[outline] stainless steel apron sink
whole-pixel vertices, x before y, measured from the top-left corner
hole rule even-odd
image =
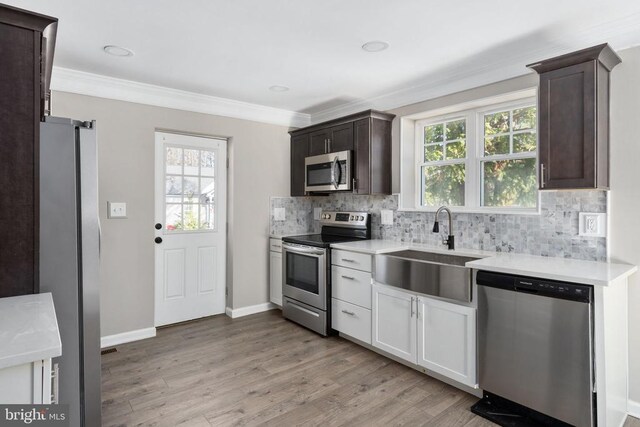
[[[465,267],[465,263],[480,258],[449,254],[434,253],[412,250],[403,250],[389,253],[376,255],[375,260],[374,280],[378,283],[395,287],[418,293],[464,302],[471,302],[472,269]]]

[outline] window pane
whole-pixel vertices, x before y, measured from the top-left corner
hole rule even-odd
[[[485,138],[485,156],[504,154],[509,154],[509,135],[504,135],[500,136],[492,137]]]
[[[192,199],[199,197],[199,185],[197,177],[189,177],[185,176],[183,179],[183,193],[185,198],[185,202],[193,203],[198,201]]]
[[[535,132],[524,132],[526,133],[514,134],[513,137],[513,149],[514,153],[535,151],[537,146],[537,141]]]
[[[446,140],[448,141],[460,139],[464,139],[466,135],[466,124],[464,119],[451,122],[448,122],[446,126]]]
[[[214,206],[213,202],[208,204],[200,204],[200,229],[212,230],[215,228],[214,213]]]
[[[170,231],[182,229],[182,220],[181,222],[182,214],[182,204],[166,204],[165,211],[165,228]]]
[[[166,173],[171,174],[182,174],[182,149],[173,147],[166,147]]]
[[[517,109],[513,111],[513,130],[534,129],[536,126],[536,111],[535,107],[529,107],[525,108]]]
[[[201,153],[201,176],[214,176],[215,160],[215,152],[203,150]]]
[[[499,133],[504,133],[509,132],[510,128],[509,117],[509,111],[505,111],[487,115],[485,115],[485,136],[493,135]]]
[[[536,206],[537,200],[536,158],[529,159],[494,161],[483,162],[483,183],[484,189],[483,206],[500,207],[514,207],[531,208]]]
[[[184,175],[199,175],[199,166],[200,162],[199,157],[199,150],[185,149],[184,152]]]
[[[423,167],[424,190],[423,199],[423,205],[428,206],[438,206],[442,205],[457,206],[464,206],[465,178],[465,164],[456,164],[443,166]]]
[[[446,144],[446,159],[461,159],[466,158],[466,145],[464,140],[450,143]]]
[[[182,194],[182,177],[178,176],[165,176],[165,194],[168,196],[178,196],[179,199]]]
[[[199,222],[198,218],[199,212],[199,208],[198,210],[199,205],[193,204],[183,204],[183,220],[182,224],[183,226],[183,230],[195,230],[199,229]]]
[[[443,160],[443,144],[437,144],[435,145],[425,145],[425,157],[424,162]]]
[[[209,203],[213,202],[214,193],[214,189],[215,183],[214,178],[201,178],[201,193],[199,199],[199,203]]]
[[[442,142],[443,140],[444,124],[434,124],[436,125],[426,126],[424,130],[425,143]]]

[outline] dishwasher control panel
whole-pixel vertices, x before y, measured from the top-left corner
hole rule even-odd
[[[490,286],[520,292],[534,293],[543,296],[586,302],[590,302],[592,294],[592,287],[588,285],[577,284],[536,278],[516,276],[490,272],[479,271],[476,280],[479,285]]]

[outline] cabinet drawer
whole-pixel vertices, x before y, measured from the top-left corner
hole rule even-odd
[[[269,248],[271,250],[269,251],[282,252],[282,240],[280,239],[270,238]]]
[[[371,273],[334,265],[332,268],[332,296],[340,300],[354,304],[371,310]]]
[[[371,344],[371,310],[366,309],[334,298],[332,298],[332,328],[336,330],[368,344]]]
[[[372,272],[372,256],[368,254],[364,254],[336,249],[332,249],[332,264],[368,272]]]

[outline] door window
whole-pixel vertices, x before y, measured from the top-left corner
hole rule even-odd
[[[318,295],[319,293],[318,266],[319,262],[317,257],[303,255],[287,252],[286,255],[286,284],[293,287]]]
[[[216,231],[215,207],[215,173],[216,151],[193,148],[185,148],[165,145],[165,194],[164,198],[165,212],[165,229],[170,232]]]

